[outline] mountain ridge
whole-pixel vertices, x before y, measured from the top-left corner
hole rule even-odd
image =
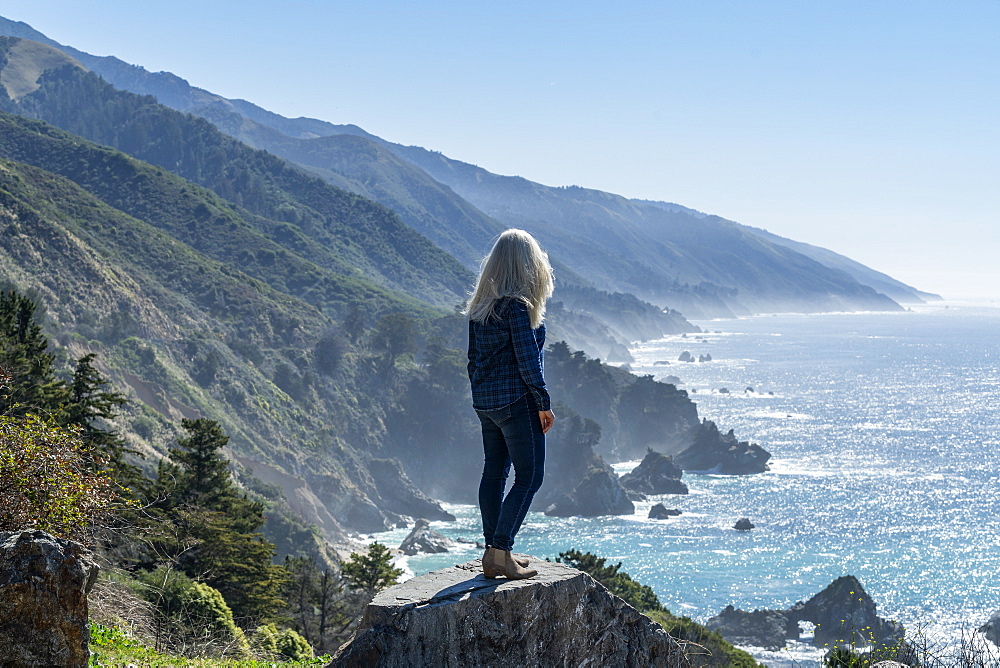
[[[691,316],[722,316],[772,310],[875,310],[900,308],[889,297],[881,297],[857,278],[874,280],[875,271],[857,272],[849,270],[861,265],[828,266],[814,253],[799,253],[804,247],[779,243],[765,235],[756,235],[768,245],[767,252],[740,234],[730,233],[729,240],[737,245],[701,262],[676,262],[676,269],[664,270],[662,260],[677,257],[669,241],[649,234],[658,226],[673,224],[685,216],[713,227],[731,222],[674,204],[637,202],[645,210],[638,231],[646,235],[640,243],[626,244],[610,254],[578,232],[578,223],[593,217],[588,211],[604,217],[605,233],[619,221],[593,202],[574,203],[584,215],[576,216],[573,225],[554,226],[535,211],[504,212],[448,178],[447,169],[472,167],[419,147],[406,147],[382,140],[354,125],[337,125],[311,118],[287,119],[244,100],[229,100],[192,86],[169,72],[152,74],[113,58],[91,56],[88,65],[119,84],[143,92],[154,92],[169,104],[210,118],[237,114],[259,125],[264,124],[287,138],[306,142],[336,135],[347,135],[378,143],[422,170],[503,224],[525,226],[545,239],[554,256],[561,256],[567,267],[599,289],[637,294],[640,298],[680,310]],[[626,200],[610,194],[574,188],[554,188],[544,194],[550,197],[562,191],[587,191],[619,199],[618,214]],[[766,281],[782,275],[781,262],[793,262],[781,286]],[[920,301],[919,291],[902,289],[894,293],[911,301]],[[468,249],[457,250],[453,246],[447,249],[470,266]],[[520,177],[499,177],[483,170],[479,174],[495,181]],[[674,215],[673,222],[650,211],[655,208]],[[421,229],[442,246],[447,235],[435,235]],[[599,270],[614,265],[620,276]],[[753,255],[752,261],[743,261],[740,256],[744,251]],[[12,25],[0,23],[0,30],[15,31]],[[633,255],[646,253],[646,260],[638,263]],[[270,145],[261,142],[258,147],[275,149],[273,136]],[[762,282],[757,295],[752,289],[753,281]],[[890,279],[879,286],[903,285]],[[28,28],[20,23],[21,34],[28,34]],[[732,222],[745,232],[753,229]],[[720,281],[712,272],[724,271]],[[325,178],[336,180],[326,169]]]

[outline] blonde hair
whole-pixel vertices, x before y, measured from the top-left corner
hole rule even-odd
[[[553,273],[546,254],[535,239],[528,232],[518,229],[508,229],[501,234],[482,263],[478,278],[464,312],[474,321],[481,322],[496,316],[494,311],[497,301],[504,297],[515,298],[524,303],[529,313],[531,328],[538,328],[543,322],[546,302],[553,292]]]

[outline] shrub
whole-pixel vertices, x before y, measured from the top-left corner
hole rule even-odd
[[[121,496],[121,490],[106,470],[101,470],[91,448],[82,441],[79,429],[59,426],[49,419],[28,415],[24,417],[0,416],[0,530],[40,529],[61,537],[87,542],[93,537],[93,531],[126,505]]]
[[[232,612],[219,591],[206,584],[192,579],[178,571],[162,567],[139,577],[148,586],[147,597],[156,607],[160,617],[158,635],[161,639],[160,645],[195,656],[208,654],[223,655],[246,655],[250,650],[243,631],[236,626]]]
[[[271,655],[276,654],[293,661],[302,661],[314,658],[314,653],[307,640],[300,634],[294,630],[289,628],[279,630],[274,623],[258,627],[256,631],[255,644],[258,650]]]

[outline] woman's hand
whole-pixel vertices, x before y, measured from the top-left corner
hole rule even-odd
[[[546,411],[539,411],[539,417],[543,434],[547,433],[552,426],[555,418],[554,413],[550,410]]]

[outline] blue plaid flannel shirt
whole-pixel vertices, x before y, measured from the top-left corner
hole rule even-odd
[[[493,410],[512,404],[530,391],[534,397],[538,411],[550,411],[550,400],[543,377],[543,349],[545,341],[545,326],[532,330],[526,305],[518,299],[502,298],[496,305],[496,317],[481,323],[469,320],[468,374],[471,382],[474,409]]]

